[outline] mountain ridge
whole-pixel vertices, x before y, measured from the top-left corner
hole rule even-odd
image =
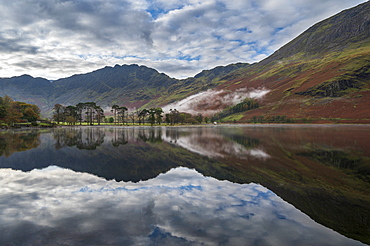
[[[39,105],[44,114],[50,115],[50,111],[55,104],[74,105],[80,102],[90,101],[94,101],[103,106],[109,106],[115,104],[124,105],[130,107],[140,107],[153,101],[153,102],[163,94],[174,94],[174,99],[168,98],[168,103],[204,89],[212,88],[211,82],[218,76],[248,65],[250,64],[240,63],[226,66],[220,66],[209,70],[205,70],[193,77],[181,80],[173,78],[152,68],[138,64],[108,66],[85,74],[78,74],[52,81],[42,78],[35,78],[29,75],[16,76],[9,78],[0,78],[0,95],[7,95],[18,101],[23,101]],[[163,98],[156,105],[152,104],[151,106],[156,106],[163,105]]]

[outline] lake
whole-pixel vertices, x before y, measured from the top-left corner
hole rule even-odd
[[[370,245],[370,125],[209,125],[193,127],[67,127],[51,129],[15,130],[0,131],[0,245],[295,245]]]

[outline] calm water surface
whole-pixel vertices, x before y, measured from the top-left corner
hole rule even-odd
[[[280,125],[234,126],[174,127],[76,127],[45,130],[30,130],[0,131],[0,245],[363,245],[370,244],[370,126],[316,126]]]

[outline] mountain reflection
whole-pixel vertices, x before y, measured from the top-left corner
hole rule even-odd
[[[0,206],[2,211],[0,215],[1,245],[60,245],[64,244],[75,245],[79,244],[88,245],[307,245],[307,241],[311,245],[363,245],[320,225],[261,185],[255,184],[237,184],[204,176],[194,170],[185,168],[177,168],[150,180],[133,183],[107,181],[92,175],[51,166],[45,169],[32,171],[27,173],[8,169],[0,171]]]
[[[8,168],[25,171],[46,168],[51,165],[91,174],[110,180],[141,183],[145,180],[150,180],[179,166],[194,169],[203,175],[238,183],[259,183],[318,222],[344,235],[370,244],[370,140],[370,127],[362,126],[268,125],[242,126],[168,127],[69,127],[36,131],[0,131],[0,168]],[[154,230],[154,235],[164,237],[160,233],[163,229]]]

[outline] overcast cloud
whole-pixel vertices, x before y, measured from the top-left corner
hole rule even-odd
[[[33,0],[0,0],[0,15],[2,22],[0,28],[0,77],[8,77],[28,74],[53,79],[66,77],[76,73],[85,73],[107,66],[135,63],[152,67],[173,77],[182,78],[192,76],[204,69],[210,69],[216,66],[239,62],[256,62],[266,57],[312,25],[345,9],[355,6],[365,0],[257,0],[202,0]]]

